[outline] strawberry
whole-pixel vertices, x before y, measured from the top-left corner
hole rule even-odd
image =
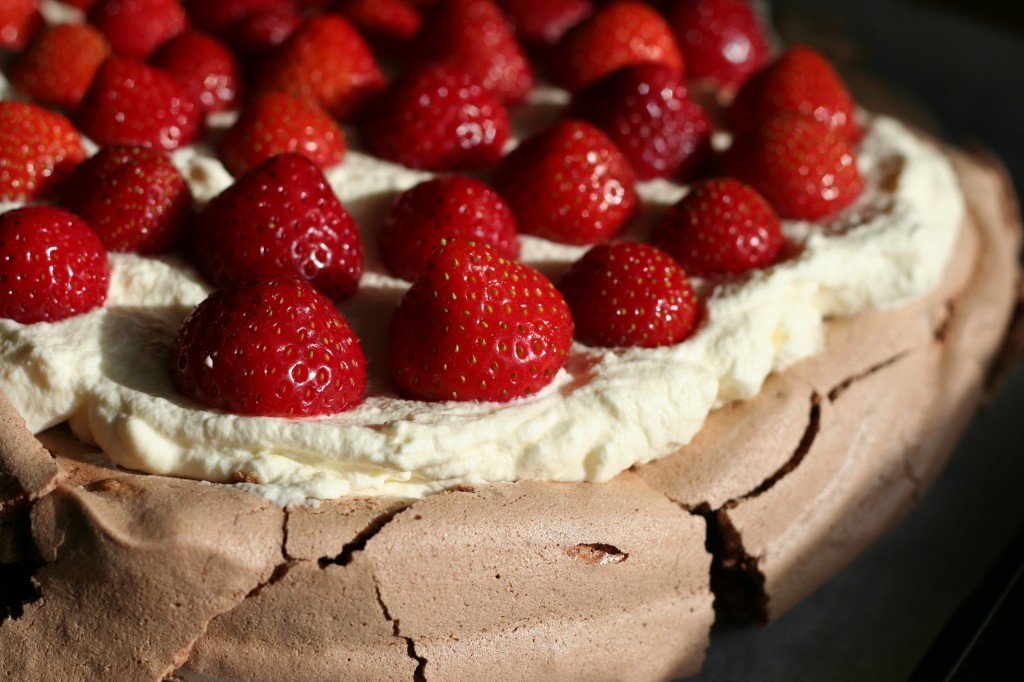
[[[271,9],[251,12],[234,22],[223,32],[224,38],[241,60],[250,61],[262,59],[272,54],[276,48],[284,43],[304,25],[304,19],[291,6],[280,9]]]
[[[224,35],[232,25],[250,15],[263,12],[274,12],[295,11],[294,3],[290,0],[187,0],[186,9],[192,24],[197,28],[208,33],[219,36]]]
[[[420,31],[423,21],[422,15],[414,6],[403,0],[347,0],[340,6],[340,12],[354,24],[373,46],[388,51],[393,51],[401,46],[409,43]]]
[[[63,116],[34,105],[15,101],[0,101],[0,201],[29,201],[40,197],[61,184],[74,167],[85,158],[85,152],[78,132],[70,121]]]
[[[12,85],[20,92],[41,104],[49,106],[74,109],[79,105],[101,64],[111,52],[110,46],[101,33],[87,24],[80,25],[64,24],[43,32],[12,64],[9,76]]]
[[[240,67],[233,53],[219,41],[205,34],[194,31],[186,31],[164,44],[153,57],[151,63],[165,71],[184,85],[189,95],[200,104],[206,112],[218,112],[233,108],[240,99],[240,91],[242,87],[242,76]]]
[[[304,155],[323,169],[340,163],[346,151],[344,134],[336,122],[313,103],[281,93],[270,92],[258,97],[247,105],[236,122],[224,135],[220,149],[220,157],[228,171],[237,177],[272,157],[289,152]]]
[[[515,29],[517,37],[527,46],[537,48],[547,48],[557,44],[567,31],[593,13],[593,3],[589,0],[546,0],[542,3],[535,0],[498,0]]]
[[[619,0],[603,7],[596,13],[566,34],[550,64],[551,71],[557,82],[574,92],[610,73],[626,66],[651,62],[663,64],[683,74],[684,62],[671,30],[657,11],[644,3],[627,0]]]
[[[639,179],[644,180],[661,177],[687,181],[702,175],[709,167],[712,157],[711,137],[712,127],[710,119],[701,106],[692,100],[679,73],[664,65],[651,63],[620,69],[596,81],[574,96],[570,115],[586,119],[598,126],[615,142],[631,164]]]
[[[852,203],[861,193],[863,185],[851,144],[842,134],[811,118],[789,115],[778,115],[763,121],[758,128],[737,137],[723,159],[726,172],[758,190],[783,218],[818,220],[828,217]]]
[[[507,401],[533,394],[551,382],[567,359],[574,327],[564,298],[545,276],[529,267],[501,257],[488,246],[458,238],[437,247],[424,270],[396,307],[391,325],[389,367],[396,386],[403,397],[431,401]]]
[[[673,30],[683,54],[689,77],[697,81],[704,81],[718,88],[733,90],[767,63],[771,55],[769,41],[764,27],[753,10],[748,0],[672,0],[664,9],[669,24]]]
[[[251,283],[218,290],[200,304],[182,324],[171,348],[171,366],[174,383],[180,393],[205,405],[230,412],[257,416],[290,417],[322,416],[347,411],[362,402],[367,381],[366,361],[357,336],[332,302],[302,279],[285,277],[267,282]]]
[[[490,0],[448,0],[437,7],[424,24],[415,52],[419,62],[437,63],[466,72],[492,92],[505,104],[510,106],[522,100],[534,83],[533,68],[501,9]]]
[[[685,196],[664,215],[655,230],[655,243],[671,255],[690,275],[705,278],[740,274],[750,270],[767,267],[776,261],[784,242],[780,218],[764,198],[752,188],[731,178],[718,178],[695,184]]]
[[[697,313],[697,304],[694,290],[686,273],[668,254],[651,245],[625,241],[613,241],[591,247],[572,267],[559,284],[573,315],[576,338],[584,344],[603,347],[655,347],[675,344],[685,339],[693,329]]]
[[[38,7],[38,0],[4,0],[0,5],[0,49],[16,52],[25,48],[31,40],[44,26],[44,21]]]
[[[201,109],[184,87],[165,72],[138,61],[112,56],[102,64],[78,111],[77,122],[83,132],[99,145],[124,144],[150,145],[169,151],[190,143],[199,133],[201,121]]]
[[[260,92],[277,91],[314,101],[336,118],[343,120],[353,115],[366,100],[384,87],[384,80],[374,56],[361,36],[348,21],[337,15],[320,15],[311,19],[278,50],[262,71],[259,86]]]
[[[104,34],[115,53],[125,57],[142,60],[146,59],[168,40],[182,32],[186,26],[186,14],[179,0],[100,0],[88,10],[87,20]]]
[[[524,141],[499,163],[493,185],[510,205],[520,231],[558,242],[580,245],[600,242],[618,233],[633,216],[638,206],[634,173],[625,157],[607,136],[589,123],[568,118],[547,130]]]
[[[0,316],[23,324],[57,321],[92,310],[105,302],[109,284],[110,270],[105,249],[97,236],[83,220],[68,212],[45,206],[29,206],[0,214]]]
[[[504,200],[492,189],[482,181],[460,176],[446,176],[423,182],[400,195],[384,222],[379,241],[383,261],[392,272],[406,280],[413,281],[424,268],[434,248],[444,239],[463,237],[492,246],[498,255],[510,259],[519,258],[519,240],[514,217]]]
[[[840,132],[853,142],[859,139],[861,131],[855,119],[853,99],[845,85],[828,61],[819,53],[808,47],[797,46],[790,48],[768,67],[749,79],[739,91],[735,99],[726,111],[727,120],[736,131],[755,126],[764,118],[783,113],[810,117]]]
[[[154,148],[134,146],[106,146],[78,167],[69,182],[70,192],[65,204],[67,208],[86,220],[110,251],[152,254],[165,253],[176,248],[185,225],[192,216],[192,196],[187,182],[165,153]]]
[[[407,74],[398,81],[375,102],[364,126],[366,142],[375,155],[413,168],[441,171],[475,168],[497,162],[510,135],[510,126],[506,110],[494,95],[468,74],[443,66],[432,66]]]
[[[331,298],[340,301],[350,296],[357,290],[362,270],[362,245],[356,224],[332,191],[318,165],[298,154],[285,154],[270,159],[248,172],[208,204],[193,224],[188,241],[189,256],[204,276],[217,287],[246,281],[286,276],[300,276]]]

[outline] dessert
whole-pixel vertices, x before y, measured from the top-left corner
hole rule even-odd
[[[865,115],[863,136],[849,152],[835,126],[817,134],[829,141],[816,163],[856,164],[857,174],[818,198],[854,203],[820,224],[788,219],[780,259],[730,281],[698,283],[702,314],[689,339],[652,349],[612,350],[578,344],[566,355],[554,333],[552,380],[518,399],[487,393],[488,402],[434,404],[413,395],[390,365],[388,317],[409,286],[379,264],[372,235],[393,195],[431,177],[348,149],[325,178],[363,233],[367,257],[359,292],[340,305],[370,357],[368,398],[354,409],[324,418],[291,421],[219,413],[178,394],[169,378],[169,347],[184,317],[213,289],[180,258],[111,254],[112,283],[105,309],[34,327],[0,321],[0,384],[6,396],[0,453],[0,569],[15,587],[0,628],[8,672],[36,678],[58,669],[114,679],[304,677],[459,679],[480,677],[666,679],[697,670],[713,617],[712,598],[763,621],[776,617],[822,582],[905,509],[935,473],[985,388],[986,368],[999,351],[1016,297],[1019,220],[999,169],[983,159],[939,149],[892,118]],[[625,160],[594,170],[583,146],[570,171],[618,210],[606,223],[583,211],[568,241],[622,229],[639,239],[686,190],[660,179],[640,185],[636,199]],[[225,202],[232,181],[210,150],[197,145],[174,154],[200,202],[224,214],[190,237],[193,251],[225,224],[245,243],[245,223],[231,226],[251,192]],[[521,257],[556,279],[588,249],[524,234]],[[516,166],[495,175],[524,231],[538,227],[523,212],[559,206],[560,199],[514,197]],[[357,111],[366,80],[347,91],[308,91],[342,117]],[[593,60],[595,73],[624,57],[599,53],[585,31],[564,44]],[[526,96],[529,113],[559,113],[565,93],[544,88]],[[601,138],[588,123],[548,127],[575,140]],[[309,65],[301,30],[280,55]],[[822,203],[796,202],[786,213],[821,215]],[[776,156],[752,184],[791,168]],[[549,172],[544,145],[538,145],[532,177]],[[651,10],[617,2],[615,12],[644,18]],[[464,45],[437,60],[480,57]],[[99,612],[106,627],[75,635]],[[803,130],[804,124],[780,117],[765,124]],[[262,163],[313,165],[285,155]],[[542,327],[560,329],[562,312]],[[614,144],[593,155],[615,158]],[[519,96],[494,84],[507,102]],[[635,202],[647,211],[631,222]]]

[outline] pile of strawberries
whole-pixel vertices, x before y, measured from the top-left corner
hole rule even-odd
[[[0,49],[8,52],[4,72],[20,99],[0,102],[0,200],[30,204],[0,215],[0,315],[27,324],[59,320],[103,305],[110,274],[105,252],[182,253],[218,290],[187,319],[172,348],[171,372],[180,391],[213,407],[252,415],[319,415],[348,409],[362,401],[367,372],[359,341],[335,305],[356,293],[364,264],[360,232],[323,177],[323,169],[343,161],[350,142],[392,162],[446,174],[400,195],[389,217],[375,229],[386,266],[413,284],[394,312],[389,352],[391,376],[400,395],[418,399],[506,401],[534,393],[549,383],[567,359],[572,340],[607,347],[670,345],[689,337],[700,315],[690,276],[719,280],[771,265],[784,253],[780,218],[821,220],[847,207],[862,191],[854,151],[861,133],[848,92],[830,65],[815,51],[800,46],[772,56],[763,27],[745,0],[666,0],[656,5],[619,0],[62,0],[86,13],[84,23],[46,27],[35,0],[7,0],[0,8]],[[200,208],[167,152],[205,138],[237,182]],[[615,240],[639,209],[636,182],[657,178],[693,185],[689,193],[665,215],[646,243]],[[569,90],[573,99],[560,122],[511,146],[509,115],[545,80]],[[520,233],[591,248],[557,285],[518,261]],[[238,109],[237,122],[216,141],[207,137],[207,115]],[[723,154],[711,146],[714,130],[732,132],[733,142]],[[82,136],[100,146],[88,159]]]

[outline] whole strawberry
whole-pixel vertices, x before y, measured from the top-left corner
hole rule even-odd
[[[651,245],[624,241],[612,241],[592,247],[578,260],[559,284],[573,315],[576,338],[584,344],[602,347],[655,347],[675,344],[685,339],[692,332],[697,312],[697,304],[694,290],[685,271],[666,253]]]
[[[185,31],[163,45],[152,58],[152,64],[162,69],[184,85],[187,93],[207,112],[218,112],[233,108],[241,98],[243,83],[241,69],[234,55],[224,44],[212,37],[196,31]]]
[[[194,26],[198,29],[217,36],[223,36],[230,28],[234,24],[252,15],[263,12],[295,11],[295,6],[293,0],[189,0],[185,4],[188,16]]]
[[[201,122],[201,108],[183,86],[163,71],[143,63],[125,58],[111,57],[102,64],[79,109],[76,120],[83,133],[100,145],[125,144],[148,145],[169,151],[190,143],[199,133]]]
[[[28,201],[39,198],[60,185],[77,164],[86,157],[79,133],[71,122],[61,115],[31,104],[8,100],[0,102],[0,201]]]
[[[671,30],[657,11],[645,3],[628,0],[618,0],[605,6],[565,35],[550,63],[552,74],[561,85],[574,92],[604,76],[626,66],[644,63],[661,63],[683,74],[684,62]]]
[[[356,335],[332,302],[302,279],[286,278],[220,289],[200,304],[183,323],[171,348],[171,369],[177,391],[203,404],[230,412],[257,416],[302,417],[335,414],[355,407],[363,400],[367,379],[365,358]]]
[[[675,34],[684,57],[689,78],[698,81],[705,81],[718,88],[733,90],[766,64],[771,55],[767,33],[748,0],[671,0],[664,8],[667,19]]]
[[[501,9],[491,0],[448,0],[437,6],[421,29],[414,56],[417,63],[437,63],[466,72],[494,94],[504,104],[510,106],[521,101],[533,85],[535,76],[532,66]]]
[[[45,23],[38,6],[38,0],[4,0],[0,5],[0,49],[16,52],[25,48],[36,34],[44,27]]]
[[[67,208],[86,220],[110,251],[155,254],[170,252],[177,247],[186,224],[193,214],[193,199],[186,180],[164,152],[150,147],[130,146],[107,146],[79,166],[69,182],[69,195],[66,201]]]
[[[524,141],[499,163],[493,184],[510,206],[521,232],[563,243],[580,245],[596,243],[617,234],[633,216],[638,206],[634,173],[629,163],[616,146],[605,134],[591,124],[573,119],[565,119],[546,131]]]
[[[17,90],[40,104],[72,110],[79,105],[101,64],[110,53],[110,47],[103,35],[90,25],[65,24],[57,26],[42,33],[12,64],[9,76],[11,83]]]
[[[815,221],[831,216],[852,203],[861,193],[863,186],[854,151],[849,142],[842,134],[811,118],[789,115],[780,115],[764,120],[757,129],[737,136],[723,160],[726,172],[759,191],[783,218],[799,219]]]
[[[392,52],[409,43],[420,31],[423,21],[422,15],[415,6],[404,0],[345,0],[340,7],[341,12],[367,39],[374,48],[385,51]]]
[[[59,321],[91,310],[105,303],[109,284],[110,270],[105,249],[96,234],[78,217],[65,211],[45,206],[30,206],[0,214],[0,316],[24,324]]]
[[[403,397],[431,401],[485,401],[504,402],[533,394],[550,383],[567,359],[574,327],[564,298],[545,276],[524,265],[502,258],[488,246],[458,238],[437,248],[420,276],[397,305],[392,321],[389,348],[389,367],[396,386]]]
[[[511,259],[519,258],[519,240],[514,217],[504,200],[486,184],[476,179],[458,176],[444,176],[421,183],[400,195],[384,222],[380,235],[379,244],[383,261],[392,272],[403,279],[414,281],[425,266],[433,250],[442,240],[462,237],[492,246],[498,255]]]
[[[846,86],[829,62],[818,51],[802,46],[795,46],[788,49],[766,68],[748,80],[739,91],[735,99],[726,111],[728,121],[735,130],[740,131],[757,125],[762,119],[782,114],[800,115],[814,119],[841,133],[852,142],[858,140],[862,132],[856,120],[853,100]]]
[[[568,30],[582,21],[593,12],[593,3],[589,0],[548,0],[541,2],[534,0],[497,0],[514,26],[517,37],[528,47],[543,50],[557,44]]]
[[[681,75],[670,67],[651,63],[622,68],[596,81],[574,96],[570,115],[586,119],[603,130],[616,144],[629,161],[639,179],[670,178],[685,182],[704,174],[709,168],[712,158],[712,123],[702,107],[690,98]]]
[[[287,276],[300,276],[332,299],[339,301],[351,296],[357,289],[362,271],[363,250],[359,232],[353,220],[332,191],[318,166],[303,156],[286,154],[270,159],[248,172],[206,206],[192,226],[187,243],[190,258],[207,280],[216,286]]]
[[[281,93],[271,92],[257,97],[246,105],[235,124],[224,135],[220,149],[220,157],[228,171],[237,177],[270,158],[285,153],[296,153],[305,156],[322,168],[327,168],[342,162],[346,149],[345,137],[339,125],[314,103]]]
[[[688,194],[664,215],[655,232],[655,243],[671,255],[692,276],[707,278],[740,274],[749,270],[767,267],[776,261],[784,243],[780,218],[764,198],[752,188],[731,178],[717,178],[693,185]]]
[[[350,117],[372,96],[384,88],[384,80],[374,56],[363,39],[352,25],[341,16],[325,14],[312,18],[280,48],[261,70],[258,87],[261,92],[278,91],[315,102],[336,118],[343,120]]]
[[[510,126],[506,110],[493,94],[467,73],[442,66],[433,66],[407,74],[374,103],[363,129],[367,144],[376,155],[412,168],[440,171],[472,169],[497,162],[510,135]]]
[[[288,1],[284,0],[282,7],[255,11],[247,14],[230,24],[222,34],[227,43],[243,63],[254,63],[271,55],[279,46],[283,44],[303,26],[305,20]]]
[[[122,56],[142,60],[146,59],[167,41],[183,31],[186,26],[186,14],[179,0],[100,0],[88,11],[87,20],[103,33],[116,53]]]

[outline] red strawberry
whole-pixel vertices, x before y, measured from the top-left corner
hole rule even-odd
[[[640,180],[662,177],[686,181],[702,175],[709,167],[712,157],[711,137],[713,125],[704,110],[688,96],[686,87],[679,73],[664,65],[651,63],[627,67],[606,76],[588,86],[574,97],[570,114],[590,121],[607,133],[630,162]]]
[[[86,155],[78,132],[70,121],[58,114],[34,105],[13,101],[1,101],[0,106],[0,201],[23,201],[36,199],[59,185]]]
[[[587,345],[605,347],[655,347],[675,344],[685,339],[693,328],[698,310],[694,290],[686,273],[668,254],[651,245],[624,241],[612,241],[592,247],[573,266],[563,279],[560,285],[573,316],[576,338]]]
[[[421,14],[414,6],[403,0],[348,0],[341,5],[340,12],[353,23],[373,46],[386,50],[393,50],[411,41],[420,31],[423,21]]]
[[[588,0],[546,0],[542,3],[535,0],[499,0],[499,4],[509,17],[519,39],[528,46],[544,48],[556,45],[565,33],[592,13],[594,4]]]
[[[765,65],[771,54],[767,33],[747,0],[673,0],[664,10],[682,51],[690,79],[706,81],[719,88],[733,89],[741,85],[747,78]]]
[[[196,27],[203,31],[219,36],[224,34],[231,25],[250,15],[262,12],[279,12],[288,11],[295,12],[294,3],[290,0],[189,0],[186,5],[188,16]]]
[[[23,324],[57,321],[86,312],[102,305],[106,299],[109,283],[110,270],[105,249],[97,236],[84,221],[72,214],[47,206],[30,206],[0,214],[0,317],[11,319]]]
[[[233,108],[239,99],[242,86],[242,76],[240,67],[232,52],[219,41],[207,35],[194,31],[186,31],[164,44],[151,60],[154,65],[164,70],[184,85],[190,96],[199,103],[206,112],[217,112]]]
[[[61,0],[62,4],[71,6],[83,11],[87,11],[99,1],[97,0]]]
[[[225,411],[258,416],[297,417],[329,415],[349,410],[362,402],[367,381],[365,358],[356,335],[332,302],[302,279],[284,278],[262,283],[253,283],[217,290],[191,313],[180,329],[171,348],[172,375],[177,391],[203,404]]]
[[[429,17],[420,33],[421,38],[415,55],[420,62],[438,63],[467,72],[508,106],[520,102],[533,85],[534,75],[532,67],[501,9],[490,0],[448,0],[437,7]]]
[[[482,181],[460,176],[446,176],[424,182],[403,193],[398,199],[384,222],[379,243],[384,262],[393,273],[409,281],[414,280],[424,268],[434,248],[444,239],[463,237],[492,246],[498,255],[511,259],[519,258],[519,240],[514,217],[504,200],[492,189]]]
[[[626,0],[621,0],[607,5],[568,33],[564,38],[550,65],[553,75],[558,82],[571,91],[577,91],[605,75],[629,65],[652,62],[664,64],[682,74],[685,65],[671,30],[655,9],[643,3]]]
[[[780,115],[766,120],[757,129],[737,137],[723,159],[726,172],[758,190],[783,218],[818,220],[829,216],[852,203],[861,193],[863,186],[852,147],[843,135],[810,118]]]
[[[79,109],[77,121],[82,131],[100,145],[123,144],[150,145],[169,151],[190,143],[198,134],[201,122],[201,109],[184,87],[165,72],[140,62],[124,58],[112,57],[102,64]]]
[[[768,67],[748,80],[726,112],[729,123],[737,130],[756,126],[763,118],[785,113],[810,117],[839,131],[852,141],[859,139],[861,131],[855,119],[853,100],[845,85],[830,64],[822,55],[808,47],[798,46],[789,49]]]
[[[499,163],[494,182],[495,188],[506,199],[516,218],[520,231],[558,242],[581,245],[596,243],[617,234],[629,221],[638,207],[634,173],[625,157],[607,136],[589,123],[568,118],[544,132],[526,140]]]
[[[285,154],[270,159],[239,178],[236,183],[212,200],[193,224],[188,245],[190,258],[209,281],[217,287],[246,281],[286,276],[300,276],[331,298],[340,301],[350,296],[357,290],[362,270],[362,243],[355,223],[332,191],[318,166],[304,157],[294,154]]]
[[[80,103],[101,64],[110,53],[110,47],[103,35],[89,25],[65,24],[43,32],[13,63],[9,75],[10,81],[17,90],[39,103],[49,106],[73,109]]]
[[[186,14],[179,0],[101,0],[91,7],[87,15],[88,21],[99,29],[108,40],[115,53],[122,56],[142,60],[146,59],[168,40],[182,32],[186,26]]]
[[[192,196],[187,182],[165,153],[154,148],[134,146],[107,146],[78,167],[68,185],[72,189],[65,205],[72,211],[87,221],[110,251],[153,254],[169,252],[177,246],[186,222],[192,217]]]
[[[408,74],[397,82],[375,102],[364,126],[366,141],[375,155],[414,168],[442,171],[475,168],[497,162],[510,135],[510,125],[506,111],[496,97],[468,74],[442,66],[433,66]]]
[[[689,193],[667,212],[656,228],[655,243],[671,255],[690,275],[703,278],[737,274],[769,266],[776,261],[784,242],[780,218],[764,198],[752,188],[730,178],[709,180],[692,186]]]
[[[432,401],[507,401],[533,394],[551,382],[568,357],[574,326],[564,298],[545,276],[529,267],[500,257],[488,246],[459,238],[437,248],[420,276],[398,304],[392,320],[389,353],[390,373],[400,393],[409,398]]]
[[[370,97],[383,88],[384,80],[374,56],[360,35],[348,21],[337,15],[321,15],[311,19],[280,48],[262,70],[259,88],[262,92],[279,91],[316,102],[335,118],[344,119],[352,115]]]
[[[270,158],[285,153],[296,153],[305,156],[323,169],[340,163],[346,151],[344,134],[336,122],[313,103],[284,94],[271,92],[258,97],[246,106],[238,120],[224,135],[220,151],[220,157],[228,171],[237,177]]]
[[[277,47],[283,44],[304,25],[304,19],[291,6],[280,9],[272,9],[252,12],[231,24],[223,33],[225,40],[242,60],[251,61],[261,59],[272,54]]]
[[[0,5],[0,48],[16,52],[22,50],[44,25],[44,20],[38,9],[38,0],[4,0]]]

